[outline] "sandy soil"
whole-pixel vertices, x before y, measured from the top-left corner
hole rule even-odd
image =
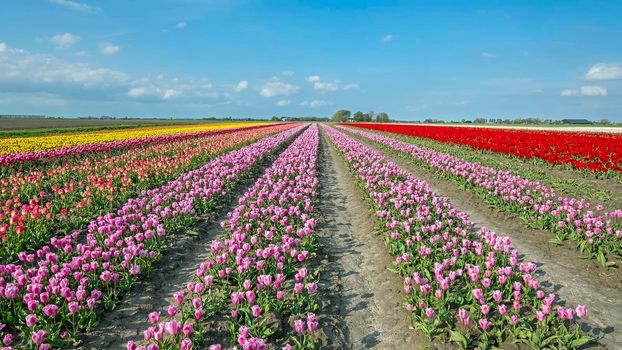
[[[506,126],[484,125],[446,124],[431,124],[409,123],[393,123],[391,124],[404,125],[419,125],[428,126],[451,127],[465,127],[482,128],[505,129],[530,130],[573,132],[592,133],[616,133],[614,134],[622,133],[622,127],[609,127],[587,126]]]
[[[423,335],[410,329],[410,319],[407,312],[403,307],[402,283],[399,277],[386,269],[393,263],[381,238],[372,232],[376,225],[369,211],[369,207],[362,197],[362,192],[355,184],[354,180],[332,146],[328,144],[327,135],[322,132],[320,171],[321,197],[319,208],[324,217],[320,223],[319,240],[323,247],[321,253],[323,270],[321,276],[320,291],[321,312],[318,313],[322,331],[326,335],[324,343],[320,344],[321,349],[417,349],[432,345],[438,348],[453,348],[449,345],[433,344]]]
[[[562,301],[570,305],[584,304],[590,309],[582,327],[585,332],[590,333],[599,343],[591,344],[591,348],[620,349],[622,342],[622,272],[620,268],[603,269],[594,261],[579,258],[577,250],[570,244],[558,247],[547,242],[553,237],[549,231],[530,229],[525,227],[520,218],[491,207],[473,193],[461,190],[451,181],[439,179],[434,174],[415,165],[405,158],[392,155],[367,139],[356,138],[361,142],[378,150],[385,156],[413,174],[414,176],[427,182],[437,194],[448,197],[456,208],[469,214],[471,220],[480,227],[485,226],[500,234],[512,237],[513,246],[521,252],[525,261],[531,261],[537,264],[541,272],[539,278],[545,288],[558,294]]]

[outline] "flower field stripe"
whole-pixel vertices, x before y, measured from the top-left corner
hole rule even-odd
[[[239,147],[275,132],[282,131],[292,125],[279,125],[268,127],[245,129],[223,133],[213,133],[205,136],[176,140],[147,147],[139,147],[114,155],[106,153],[88,156],[77,162],[64,164],[44,170],[18,171],[0,180],[0,227],[0,263],[16,262],[18,252],[32,251],[49,241],[52,236],[64,235],[75,230],[83,230],[90,220],[99,214],[109,212],[146,189],[157,187],[185,172],[199,167],[223,152]]]
[[[34,347],[44,344],[61,345],[79,330],[91,328],[96,321],[97,315],[95,307],[99,304],[110,307],[115,302],[119,294],[138,280],[141,274],[149,271],[165,249],[165,236],[193,224],[201,214],[211,211],[238,181],[248,175],[259,160],[274,152],[301,132],[304,126],[298,126],[217,157],[201,167],[183,174],[159,188],[144,191],[141,197],[130,199],[120,210],[99,217],[88,225],[88,233],[85,238],[76,232],[61,238],[52,238],[49,245],[42,247],[32,254],[19,254],[20,263],[0,265],[0,312],[3,331],[15,336],[16,347],[29,346]]]
[[[63,146],[61,143],[49,150],[32,150],[28,152],[23,152],[24,147],[10,147],[18,152],[0,154],[0,166],[9,166],[15,163],[20,163],[38,161],[47,161],[55,158],[72,157],[76,157],[86,153],[99,152],[108,152],[115,149],[123,149],[139,147],[182,139],[225,133],[242,129],[264,127],[271,126],[275,124],[265,124],[243,127],[235,127],[241,124],[232,123],[219,127],[203,128],[209,130],[195,131],[189,131],[194,129],[183,129],[173,128],[177,131],[188,131],[174,134],[168,134],[142,137],[138,137],[130,131],[117,131],[113,133],[126,133],[122,140],[112,141],[95,142],[96,138],[89,139],[83,134],[72,135],[71,138],[77,138],[83,142],[76,145]],[[35,138],[18,138],[22,140],[35,140],[30,142],[36,142]],[[7,139],[2,139],[2,145],[7,144]]]
[[[622,171],[622,135],[605,133],[589,133],[517,130],[489,128],[477,128],[442,126],[374,124],[352,124],[344,124],[373,130],[389,132],[411,136],[427,138],[443,142],[449,142],[469,146],[475,149],[482,149],[514,155],[521,158],[528,159],[535,157],[542,159],[551,164],[566,164],[595,173],[600,172],[611,172],[619,176]]]
[[[396,140],[390,137],[364,131],[359,129],[339,127],[356,135],[370,139],[392,150],[406,154],[418,164],[450,178],[464,186],[471,189],[490,204],[507,211],[519,214],[525,224],[532,226],[551,230],[555,236],[554,243],[561,244],[566,240],[574,241],[581,252],[592,258],[596,258],[602,266],[614,265],[614,260],[622,260],[622,208],[607,212],[601,205],[596,205],[594,209],[587,200],[561,196],[553,189],[534,181],[520,177],[510,172],[486,166],[427,148]]]
[[[411,313],[414,327],[432,338],[443,335],[463,348],[501,346],[508,341],[517,341],[536,349],[553,347],[575,349],[591,339],[580,334],[576,318],[584,316],[588,311],[583,305],[572,308],[555,305],[556,294],[545,294],[532,274],[537,271],[535,264],[518,262],[519,252],[511,247],[511,238],[501,236],[484,228],[473,230],[474,224],[468,220],[468,214],[454,209],[447,199],[436,195],[425,182],[414,178],[394,163],[386,160],[377,152],[334,128],[324,127],[332,142],[370,200],[370,204],[378,219],[390,253],[395,258],[394,269],[404,280],[405,309]]]
[[[316,167],[319,143],[318,124],[313,124],[277,158],[273,164],[238,201],[239,205],[229,213],[221,225],[224,229],[224,239],[211,242],[211,257],[197,267],[196,274],[187,284],[186,288],[175,293],[165,314],[155,311],[150,314],[145,327],[143,342],[129,341],[127,349],[174,349],[207,348],[214,350],[236,345],[244,349],[264,349],[277,329],[267,319],[293,319],[283,332],[287,335],[280,345],[285,349],[310,349],[314,347],[310,335],[318,326],[316,316],[312,313],[316,308],[315,299],[317,276],[309,270],[308,261],[316,252],[314,229],[316,225],[314,203],[317,199],[318,180]],[[226,315],[231,333],[230,344],[214,344],[212,339],[203,339],[209,323],[215,314]]]
[[[200,132],[211,131],[249,126],[249,127],[268,124],[263,122],[242,123],[238,122],[236,123],[213,123],[193,125],[156,126],[141,128],[121,130],[58,134],[44,136],[3,138],[0,148],[0,154],[7,154],[27,152],[35,152],[66,147],[73,147],[93,143],[102,143],[115,142],[127,140],[179,134],[190,134]]]

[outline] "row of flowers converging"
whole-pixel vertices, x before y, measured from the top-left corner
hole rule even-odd
[[[575,309],[555,305],[556,295],[544,293],[534,276],[535,264],[518,262],[519,252],[511,247],[511,238],[499,236],[485,228],[474,231],[466,213],[460,212],[453,208],[446,198],[436,196],[425,182],[414,178],[394,163],[387,161],[377,152],[333,128],[326,127],[329,136],[368,196],[385,233],[390,253],[395,257],[395,271],[403,277],[406,308],[411,313],[415,327],[431,337],[447,334],[463,348],[476,346],[487,348],[493,345],[499,346],[508,341],[523,342],[534,348],[552,347],[574,349],[589,341],[589,337],[582,337],[575,319],[587,313],[586,307],[579,305]]]
[[[78,145],[68,145],[62,142],[57,142],[48,150],[39,150],[42,142],[34,138],[19,138],[21,145],[14,147],[9,147],[8,140],[4,138],[3,143],[7,148],[4,152],[0,152],[0,166],[10,166],[16,163],[39,161],[46,161],[57,158],[74,157],[87,153],[98,152],[107,152],[117,149],[123,149],[168,142],[175,140],[228,132],[232,129],[267,126],[271,124],[257,123],[227,123],[223,124],[213,124],[196,128],[172,128],[177,134],[168,134],[169,127],[163,127],[161,132],[153,134],[153,136],[138,136],[136,131],[114,131],[106,133],[116,135],[118,138],[112,138],[113,142],[107,139],[97,142],[98,137],[86,137],[82,134],[77,134],[70,136],[77,140]],[[24,152],[24,141],[32,141],[34,145],[39,145],[35,150]],[[60,136],[47,136],[51,138]]]
[[[319,141],[318,127],[314,123],[282,153],[265,173],[238,201],[239,205],[227,215],[221,226],[225,231],[225,238],[211,242],[211,256],[197,268],[196,274],[183,290],[175,292],[164,316],[155,311],[150,314],[142,346],[131,340],[127,345],[127,349],[189,349],[193,346],[212,349],[221,349],[221,343],[230,343],[243,349],[264,349],[269,339],[279,338],[284,349],[314,347],[311,334],[317,327],[317,320],[313,313],[316,307],[314,296],[317,288],[316,277],[308,268],[308,261],[313,255],[316,247],[314,231],[317,222],[313,219],[318,183],[316,166]],[[215,315],[222,315],[228,319],[230,339],[206,338],[207,325]],[[290,322],[280,326],[281,319]]]
[[[514,156],[526,159],[539,159],[551,164],[562,165],[599,174],[605,172],[614,176],[619,176],[622,171],[622,135],[613,133],[576,132],[541,130],[523,130],[496,128],[485,128],[420,125],[372,124],[354,124],[349,125],[375,130],[431,139],[436,141],[460,144],[476,149],[482,149]]]
[[[99,217],[88,225],[88,234],[84,237],[76,232],[60,238],[52,238],[49,245],[44,246],[32,254],[26,253],[19,254],[19,263],[0,265],[0,311],[5,345],[14,344],[42,349],[49,348],[51,344],[60,345],[79,331],[92,327],[97,316],[95,307],[103,301],[104,306],[108,306],[116,300],[120,292],[128,288],[139,279],[141,273],[150,270],[165,247],[164,236],[193,223],[200,214],[213,210],[221,198],[242,178],[246,177],[259,160],[272,153],[302,130],[303,126],[298,126],[218,157],[201,167],[183,174],[159,188],[144,191],[141,197],[131,199],[117,211]]]
[[[569,198],[557,195],[555,190],[534,181],[515,175],[510,172],[486,166],[427,148],[396,140],[389,137],[352,128],[339,127],[349,132],[372,140],[386,146],[391,149],[409,155],[414,161],[470,187],[490,204],[508,211],[519,214],[526,224],[540,228],[550,229],[556,236],[555,242],[560,244],[569,239],[575,241],[582,252],[588,254],[592,258],[597,258],[601,265],[606,266],[615,263],[607,260],[607,256],[622,257],[622,209],[606,212],[600,204],[594,208],[584,199]]]
[[[183,138],[147,147],[133,148],[120,152],[86,154],[77,161],[55,164],[43,169],[31,169],[27,171],[18,171],[0,179],[0,263],[15,262],[19,252],[38,248],[59,232],[70,232],[81,229],[97,214],[111,211],[143,190],[159,186],[186,171],[197,168],[222,152],[283,130],[292,126],[282,124],[277,126],[237,129],[188,138]]]

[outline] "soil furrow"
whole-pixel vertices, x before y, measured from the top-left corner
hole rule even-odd
[[[386,269],[391,266],[392,261],[381,238],[373,233],[375,223],[359,188],[334,149],[328,142],[326,134],[322,130],[320,159],[321,169],[320,175],[321,195],[320,211],[324,219],[320,222],[319,239],[323,247],[322,275],[320,283],[321,297],[320,326],[326,337],[326,344],[321,344],[321,349],[418,349],[432,344],[426,337],[410,329],[410,321],[407,311],[403,308],[402,282],[398,276]]]

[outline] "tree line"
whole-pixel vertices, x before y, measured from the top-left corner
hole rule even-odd
[[[374,122],[385,123],[390,121],[389,115],[385,112],[375,113],[372,111],[365,113],[358,111],[353,114],[348,110],[344,109],[340,109],[332,115],[331,120],[335,122],[346,122],[352,120],[356,122]]]

